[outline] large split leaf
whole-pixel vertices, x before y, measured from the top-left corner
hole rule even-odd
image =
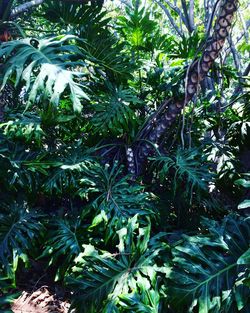
[[[149,311],[150,307],[158,308],[159,302],[159,297],[153,295],[155,289],[157,294],[156,280],[157,282],[157,273],[166,273],[167,269],[156,265],[156,259],[159,253],[164,247],[158,240],[150,239],[150,226],[144,227],[139,227],[136,216],[128,221],[128,225],[117,232],[119,239],[119,244],[113,253],[97,250],[93,245],[83,245],[84,252],[79,255],[76,260],[76,265],[66,279],[67,284],[76,291],[73,297],[73,307],[77,308],[78,312],[118,312],[118,306],[129,307],[137,307],[138,296],[144,307],[149,309],[146,312],[157,312],[153,310]],[[141,293],[145,295],[149,292],[148,297],[152,300],[140,297]],[[104,305],[104,310],[100,310],[102,305]],[[152,301],[153,297],[157,303]]]
[[[87,198],[92,197],[95,193],[95,199],[92,203],[92,205],[99,214],[95,218],[91,226],[95,227],[103,221],[108,224],[108,228],[107,239],[113,236],[115,233],[114,229],[120,228],[127,224],[127,220],[137,214],[142,217],[156,214],[152,209],[154,195],[152,193],[146,192],[144,187],[135,183],[131,185],[129,180],[130,176],[122,176],[123,169],[115,163],[113,167],[105,166],[96,163],[83,173],[85,174],[81,180],[81,187],[78,192],[81,197]]]
[[[16,270],[19,258],[22,258],[25,263],[28,260],[26,255],[43,229],[43,225],[39,222],[39,218],[42,216],[36,212],[30,212],[24,207],[17,206],[15,205],[8,210],[10,211],[0,214],[0,264],[2,264],[3,268],[8,274],[11,277]]]
[[[80,62],[73,62],[72,58],[80,55],[78,48],[71,42],[78,39],[74,36],[62,36],[54,38],[37,40],[38,39],[26,39],[7,42],[2,44],[0,50],[0,58],[3,58],[4,63],[2,75],[2,89],[9,78],[14,77],[17,86],[20,81],[24,81],[26,92],[29,92],[28,103],[33,103],[37,101],[39,94],[43,99],[48,98],[54,105],[58,105],[60,98],[67,88],[75,111],[81,111],[81,98],[88,98],[86,93],[83,89],[83,85],[79,84],[75,79],[83,74],[71,70],[74,66],[79,65],[83,66],[84,64]]]
[[[250,289],[243,284],[244,279],[248,278],[250,266],[249,258],[250,236],[250,219],[231,216],[224,219],[221,225],[211,220],[206,220],[205,225],[209,230],[208,235],[192,236],[185,236],[184,241],[173,249],[173,268],[168,287],[168,290],[172,305],[180,312],[192,312],[194,310],[200,313],[216,312],[237,312],[241,310],[249,313]]]
[[[56,220],[52,220],[49,225],[49,229],[47,237],[48,239],[45,245],[45,249],[41,257],[50,257],[49,265],[53,265],[58,264],[58,270],[56,276],[56,280],[61,279],[68,267],[72,263],[74,259],[81,251],[80,243],[82,242],[85,237],[83,232],[87,230],[83,228],[81,224],[81,219],[78,217],[73,220],[65,219]]]

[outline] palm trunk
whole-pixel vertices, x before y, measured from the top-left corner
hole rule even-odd
[[[152,118],[150,124],[145,129],[144,134],[139,144],[134,149],[134,158],[133,163],[129,162],[129,172],[134,176],[138,176],[144,171],[148,157],[152,155],[155,150],[154,145],[159,145],[172,125],[176,122],[176,119],[180,114],[185,105],[192,99],[197,92],[200,82],[204,79],[211,68],[214,61],[218,56],[231,29],[233,17],[238,8],[238,0],[222,0],[219,14],[214,26],[213,34],[207,41],[204,47],[203,52],[200,58],[194,60],[193,63],[189,66],[186,77],[186,86],[185,97],[181,100],[172,99],[166,102],[167,104],[163,110],[161,108],[161,113]]]

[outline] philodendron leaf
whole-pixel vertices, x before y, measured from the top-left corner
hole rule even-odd
[[[243,283],[245,285],[249,287],[250,287],[250,276],[244,280]]]
[[[250,264],[250,248],[238,259],[237,264]]]
[[[129,306],[131,309],[139,305],[134,301],[140,299],[142,309],[143,307],[152,310],[144,312],[155,312],[159,305],[157,277],[159,275],[167,276],[169,269],[166,267],[156,265],[156,259],[160,252],[165,246],[158,240],[149,240],[150,226],[140,227],[137,215],[128,220],[128,225],[116,232],[119,238],[119,243],[116,250],[112,253],[105,251],[98,250],[93,245],[83,245],[83,251],[75,260],[76,264],[66,278],[66,284],[75,290],[72,302],[72,307],[77,309],[78,313],[115,312],[117,308]],[[117,312],[122,312],[118,309]],[[134,296],[136,292],[137,296]]]
[[[77,81],[82,74],[72,70],[75,66],[82,67],[86,65],[81,61],[76,62],[71,58],[80,59],[81,54],[75,43],[79,39],[75,36],[64,36],[46,39],[36,39],[28,38],[21,40],[15,40],[8,42],[2,44],[0,50],[0,58],[4,55],[4,62],[1,70],[3,78],[0,84],[3,89],[8,80],[14,77],[16,86],[20,83],[24,83],[26,91],[29,93],[28,100],[28,105],[37,101],[39,97],[48,98],[52,104],[57,106],[65,90],[68,89],[70,98],[73,104],[74,111],[80,112],[82,107],[81,102],[82,98],[89,99],[84,89],[85,87]]]
[[[250,224],[250,219],[236,216],[229,216],[224,219],[221,224],[211,220],[207,220],[205,226],[209,228],[207,236],[185,236],[183,242],[173,248],[173,267],[167,287],[171,305],[179,312],[219,313],[223,306],[223,312],[237,312],[242,309],[247,310],[250,297],[250,289],[242,283],[248,278],[249,270]],[[244,297],[240,296],[244,293]]]
[[[250,188],[250,180],[243,179],[239,179],[235,181],[235,184],[240,185],[246,188]]]
[[[238,205],[238,209],[243,209],[250,208],[250,200],[245,200]]]
[[[31,211],[27,210],[25,206],[13,205],[7,215],[0,215],[0,264],[8,275],[10,277],[14,276],[18,263],[18,259],[22,259],[26,265],[28,260],[26,254],[31,248],[35,241],[41,234],[44,228],[41,222],[40,222],[42,215],[35,211]]]

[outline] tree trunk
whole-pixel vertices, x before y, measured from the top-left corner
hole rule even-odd
[[[218,56],[231,29],[233,17],[238,8],[238,0],[223,0],[221,3],[219,14],[215,23],[212,36],[208,39],[203,49],[203,52],[200,58],[195,59],[189,67],[186,76],[186,87],[185,96],[182,100],[171,99],[165,101],[160,109],[162,111],[157,113],[150,119],[150,123],[143,129],[139,144],[133,147],[133,152],[134,160],[130,163],[128,159],[128,168],[130,173],[135,177],[141,174],[145,169],[148,157],[153,155],[155,150],[154,146],[159,145],[162,141],[186,104],[192,99],[197,92],[199,85],[204,79],[211,68],[214,61]],[[130,151],[130,160],[132,155]]]

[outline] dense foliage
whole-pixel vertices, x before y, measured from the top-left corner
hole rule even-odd
[[[0,274],[0,312],[7,312],[12,301],[22,289],[23,277],[29,280],[30,273],[36,273],[36,285],[47,273],[51,281],[64,290],[73,312],[100,313],[123,313],[250,312],[250,164],[249,21],[250,15],[246,1],[166,1],[124,1],[118,2],[54,0],[45,0],[26,8],[27,1],[1,1],[0,5]]]

